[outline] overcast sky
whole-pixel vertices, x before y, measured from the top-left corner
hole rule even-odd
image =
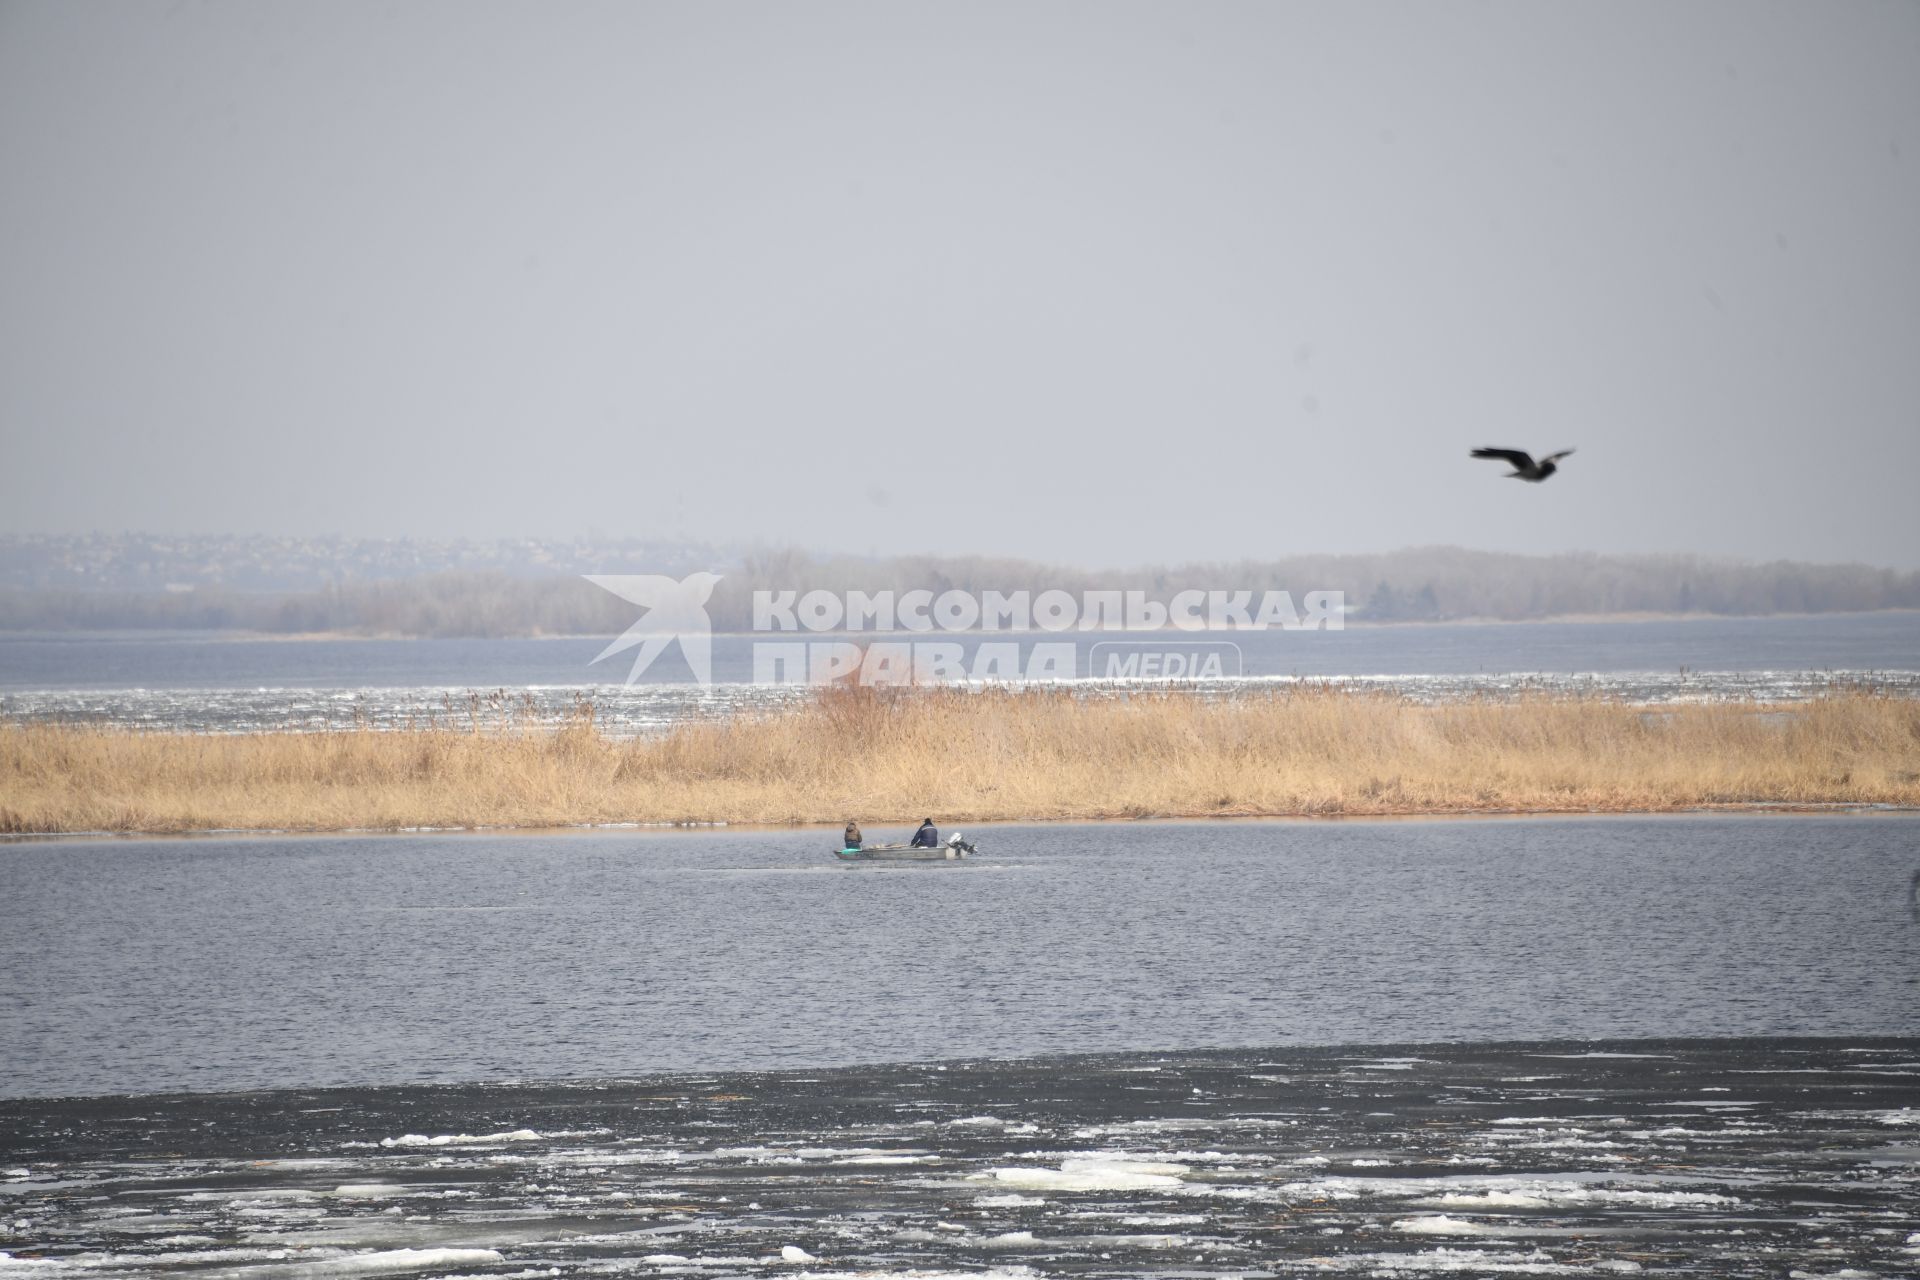
[[[851,550],[1009,553],[1099,566],[1453,543],[1497,550],[1677,551],[1920,565],[1920,5],[1845,3],[798,3],[410,3],[0,3],[0,532],[115,530],[452,535],[673,534]],[[1580,451],[1540,487],[1466,455],[1479,444]]]

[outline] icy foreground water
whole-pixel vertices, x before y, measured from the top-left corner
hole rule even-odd
[[[1578,1042],[1205,1052],[895,1066],[831,1072],[688,1075],[596,1082],[150,1096],[0,1103],[0,1276],[29,1280],[132,1275],[277,1278],[355,1276],[1021,1277],[1516,1276],[1862,1277],[1914,1274],[1920,1253],[1920,1039]]]

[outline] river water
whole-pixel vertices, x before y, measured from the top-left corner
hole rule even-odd
[[[834,865],[834,832],[727,830],[16,841],[0,844],[0,1257],[3,1277],[645,1276],[879,1280],[1480,1275],[1888,1276],[1920,1267],[1920,815],[1882,814],[1007,825],[969,831],[977,859],[925,865]],[[612,729],[635,731],[803,696],[739,679],[740,639],[722,640],[712,689],[670,677],[625,689],[588,664],[600,641],[241,641],[207,637],[0,638],[0,714],[224,732],[499,715],[469,690],[504,689],[551,716],[587,695]],[[1584,691],[1629,699],[1802,698],[1857,684],[1920,694],[1920,614],[1815,619],[1408,628],[1270,637],[1246,649],[1247,675],[1201,687],[1211,697],[1325,678],[1422,699]]]
[[[714,636],[712,686],[694,685],[678,652],[670,649],[631,687],[623,657],[595,665],[603,638],[488,640],[348,640],[240,639],[216,634],[0,636],[0,715],[214,732],[484,721],[522,703],[538,719],[558,718],[581,697],[594,701],[603,730],[643,733],[684,719],[776,707],[808,695],[804,687],[753,682],[754,636]],[[1036,635],[949,637],[971,656],[985,640],[1012,641],[1029,657],[1038,643],[1074,642],[1078,686],[1095,695],[1136,689],[1148,680],[1092,680],[1101,646],[1220,657],[1223,675],[1178,683],[1217,697],[1332,681],[1428,701],[1534,692],[1594,694],[1641,702],[1735,698],[1793,700],[1859,684],[1920,697],[1920,611],[1806,617],[1352,627],[1341,631]],[[501,691],[496,704],[468,696]]]
[[[964,863],[835,866],[830,833],[809,830],[51,841],[0,845],[0,1091],[13,1096],[591,1076],[1144,1049],[1537,1037],[1911,1034],[1920,1023],[1920,932],[1909,895],[1920,861],[1920,818],[1894,814],[1416,821],[1150,823],[997,827],[968,831],[980,854]]]

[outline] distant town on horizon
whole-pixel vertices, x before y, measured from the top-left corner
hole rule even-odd
[[[629,607],[583,580],[586,573],[723,573],[710,609],[716,629],[747,630],[753,590],[1135,590],[1161,600],[1187,588],[1343,592],[1349,617],[1360,622],[1426,622],[1470,619],[1529,620],[1567,616],[1821,613],[1920,608],[1920,574],[1862,565],[1758,564],[1690,555],[1517,554],[1452,547],[1411,548],[1378,554],[1304,555],[1193,565],[1093,571],[988,557],[863,557],[669,539],[579,538],[444,539],[126,534],[0,535],[0,632],[148,629],[443,636],[517,636],[615,633],[631,622]]]

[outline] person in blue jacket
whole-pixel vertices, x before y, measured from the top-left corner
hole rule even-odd
[[[910,847],[927,848],[933,848],[938,847],[939,839],[937,830],[931,818],[926,818],[910,840]]]

